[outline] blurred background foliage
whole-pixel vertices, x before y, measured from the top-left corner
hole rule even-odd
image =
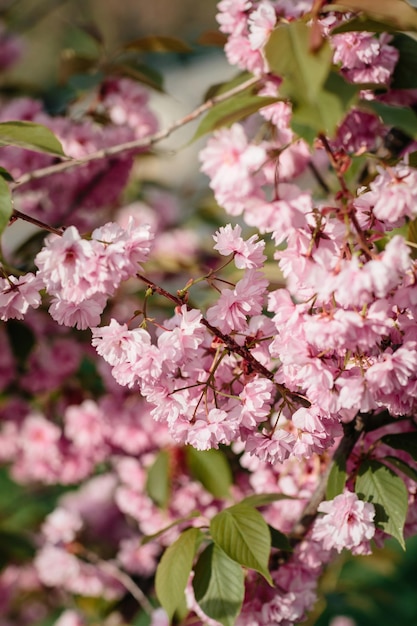
[[[68,81],[76,75],[80,84],[88,87],[92,79],[91,68],[99,57],[110,59],[128,43],[152,35],[175,37],[184,42],[184,48],[174,49],[162,56],[150,50],[140,50],[140,68],[158,83],[158,72],[168,77],[171,71],[180,69],[186,82],[187,69],[195,59],[217,58],[212,46],[201,45],[201,36],[215,30],[216,0],[109,0],[0,0],[0,18],[9,30],[23,37],[25,44],[24,53],[18,65],[1,79],[0,90],[6,95],[25,94],[46,96],[58,108],[64,93],[68,99]],[[321,581],[322,597],[306,624],[310,626],[330,626],[338,615],[350,617],[354,626],[417,626],[417,536],[407,542],[407,551],[403,552],[395,541],[390,541],[370,557],[355,557],[343,555],[328,568]],[[61,487],[41,487],[30,490],[13,483],[3,468],[0,472],[0,569],[10,563],[21,563],[32,558],[34,551],[32,538],[47,513],[53,509],[57,499],[65,489]],[[216,80],[216,69],[200,76],[207,88]],[[206,42],[213,44],[218,42],[213,35],[206,36]],[[46,626],[54,621],[52,617],[36,626]],[[191,48],[186,53],[185,43]],[[140,615],[137,624],[143,624]]]

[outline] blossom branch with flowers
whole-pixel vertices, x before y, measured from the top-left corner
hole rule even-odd
[[[247,75],[161,131],[143,86],[128,79],[107,75],[97,89],[94,106],[81,121],[46,114],[40,102],[28,98],[5,101],[0,114],[0,140],[6,145],[0,182],[3,227],[22,219],[50,233],[29,258],[10,252],[0,282],[2,423],[0,456],[16,484],[66,485],[36,530],[35,551],[17,573],[16,596],[24,589],[22,569],[30,568],[35,593],[45,586],[57,593],[52,602],[63,611],[54,626],[86,624],[82,601],[74,611],[65,606],[65,598],[96,597],[95,620],[133,620],[129,591],[156,624],[298,624],[316,604],[318,577],[342,550],[365,555],[391,535],[404,547],[406,538],[416,534],[416,396],[417,374],[415,224],[417,218],[415,152],[417,87],[402,70],[400,61],[417,55],[417,45],[404,31],[417,28],[417,11],[398,0],[395,24],[391,12],[374,15],[366,0],[338,5],[307,0],[220,0],[217,15],[228,61]],[[206,112],[196,135],[213,132],[198,157],[218,206],[240,223],[219,225],[213,237],[215,254],[230,257],[221,267],[189,242],[196,232],[177,228],[180,212],[172,195],[151,188],[126,207],[120,199],[143,148],[150,147]],[[380,140],[397,123],[410,138],[394,160]],[[0,575],[0,585],[15,571],[7,567]],[[5,610],[14,613],[13,597]],[[18,618],[26,626],[24,610]]]

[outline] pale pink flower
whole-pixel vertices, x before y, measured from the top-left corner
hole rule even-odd
[[[206,147],[200,152],[201,170],[211,178],[210,185],[216,195],[221,195],[223,199],[234,198],[243,198],[251,193],[255,188],[255,182],[253,174],[260,168],[266,159],[266,152],[264,148],[250,143],[242,126],[236,123],[230,128],[226,128],[216,131],[208,142]]]
[[[318,511],[326,514],[322,517],[316,520],[313,527],[312,538],[321,543],[326,550],[335,549],[340,553],[343,549],[356,550],[368,545],[369,540],[375,535],[375,527],[374,523],[375,509],[373,504],[360,500],[356,494],[347,491],[335,497],[332,501],[324,501],[318,506]]]
[[[263,278],[261,273],[254,270],[248,270],[244,278],[238,282],[234,290],[228,289],[222,290],[218,303],[207,310],[207,319],[211,324],[216,326],[224,332],[228,332],[232,330],[245,330],[247,326],[247,316],[252,315],[256,315],[261,312],[265,290],[268,284],[267,280]]]
[[[141,546],[140,537],[133,537],[122,540],[119,545],[119,550],[117,555],[117,559],[128,572],[145,576],[150,576],[155,572],[157,564],[157,559],[160,554],[160,547],[157,542],[150,542]]]
[[[219,253],[226,256],[230,254],[234,254],[234,261],[237,268],[242,269],[246,268],[249,269],[261,267],[266,258],[263,252],[265,245],[265,241],[258,241],[258,236],[254,235],[247,240],[243,240],[241,236],[241,228],[238,224],[233,227],[229,224],[221,228],[212,236],[216,243],[214,249],[219,251]]]
[[[34,561],[35,566],[41,581],[47,586],[61,586],[68,589],[68,585],[80,575],[80,562],[73,554],[69,554],[65,549],[47,544],[38,553]]]
[[[365,372],[365,378],[371,391],[377,395],[381,392],[385,394],[389,394],[403,389],[415,375],[417,368],[417,351],[415,342],[408,342],[393,352],[387,349],[378,360],[373,363]]]
[[[112,318],[108,326],[92,328],[92,344],[103,358],[112,365],[118,365],[126,361],[130,363],[134,362],[145,348],[150,345],[150,335],[146,330],[139,328],[129,330],[126,324],[121,325]]]
[[[107,303],[107,297],[103,294],[99,293],[93,295],[86,299],[80,302],[73,302],[65,300],[58,296],[53,297],[50,306],[48,310],[51,316],[55,321],[64,326],[75,327],[80,330],[84,330],[88,328],[92,328],[96,326],[100,323],[101,315]]]
[[[83,240],[75,227],[71,226],[64,233],[62,237],[51,235],[46,239],[46,246],[36,255],[35,262],[39,269],[38,275],[43,281],[48,291],[52,295],[59,293],[64,299],[77,302],[83,300],[87,295],[91,287],[90,283],[85,279],[86,269],[90,269],[95,260],[95,254],[90,242]]]
[[[77,512],[70,511],[62,507],[58,507],[46,517],[44,522],[42,525],[42,533],[49,542],[54,543],[59,543],[61,542],[68,543],[74,540],[78,531],[82,529],[83,523],[81,517]]]
[[[5,321],[12,318],[22,320],[29,307],[38,308],[41,302],[41,296],[39,292],[44,288],[43,281],[32,273],[29,273],[18,278],[9,275],[8,280],[4,279],[0,279],[0,320]]]
[[[85,400],[81,404],[68,406],[65,411],[64,419],[65,421],[65,436],[72,441],[76,447],[86,453],[92,452],[93,450],[102,448],[106,438],[107,426],[103,412],[93,400]],[[104,454],[106,449],[104,445]]]
[[[158,608],[153,611],[151,615],[151,621],[150,626],[170,626],[170,621],[166,612],[162,608]]]
[[[272,464],[284,462],[292,454],[294,446],[296,440],[293,434],[281,428],[277,428],[271,437],[264,434],[255,432],[248,437],[245,447],[246,451],[252,455],[256,455],[261,460]]]
[[[102,97],[100,103],[100,110],[103,108],[110,118],[112,123],[116,125],[129,126],[134,132],[134,136],[139,139],[156,132],[158,125],[157,119],[148,106],[149,94],[147,90],[138,82],[125,78],[116,78],[112,77],[105,80],[101,87]]]
[[[389,84],[399,56],[399,51],[388,43],[393,39],[391,35],[384,33],[378,36],[365,32],[351,32],[335,35],[330,39],[335,50],[334,55],[334,62],[342,64],[342,71],[351,82]]]
[[[269,37],[276,24],[276,15],[274,7],[268,0],[262,0],[254,11],[250,15],[248,23],[249,33],[249,41],[253,50],[262,49],[268,40]]]
[[[45,454],[45,451],[50,449],[57,444],[61,436],[61,431],[59,427],[48,420],[43,415],[34,413],[26,417],[22,427],[20,436],[21,440],[21,447],[28,455],[42,458]]]
[[[220,26],[219,31],[230,34],[236,31],[243,31],[247,22],[247,13],[252,6],[252,0],[221,0],[217,6],[219,13],[215,16]]]

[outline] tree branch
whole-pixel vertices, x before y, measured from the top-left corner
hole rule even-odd
[[[196,119],[204,113],[216,105],[256,85],[261,80],[257,77],[253,77],[239,85],[223,93],[208,100],[188,114],[172,123],[171,125],[150,136],[101,149],[88,155],[81,159],[69,160],[32,171],[22,175],[11,187],[14,188],[28,183],[32,181],[41,179],[57,173],[61,173],[73,168],[78,167],[91,162],[122,154],[131,150],[149,147],[168,137],[176,130]]]
[[[230,335],[226,335],[216,327],[212,325],[202,316],[201,322],[212,334],[220,339],[229,351],[239,355],[251,366],[252,370],[260,374],[269,380],[273,381],[281,395],[284,399],[287,398],[294,402],[299,404],[304,407],[309,407],[310,403],[305,396],[291,391],[284,385],[274,382],[274,373],[269,370],[257,360],[246,346],[239,345]],[[183,300],[160,287],[146,277],[136,273],[137,277],[148,285],[154,292],[159,294],[173,302],[177,307],[186,304],[188,311],[193,309],[189,306]]]

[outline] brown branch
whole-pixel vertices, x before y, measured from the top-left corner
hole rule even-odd
[[[294,402],[299,404],[304,407],[309,407],[310,403],[305,396],[291,391],[284,385],[274,382],[274,373],[270,371],[255,358],[247,347],[239,345],[230,335],[226,335],[216,327],[212,325],[202,316],[201,322],[212,334],[220,339],[229,351],[239,355],[251,366],[252,370],[260,374],[269,380],[273,381],[281,395],[284,399],[287,398]],[[180,298],[174,295],[157,285],[146,277],[140,274],[135,275],[144,282],[155,292],[173,302],[177,307],[186,304],[188,311],[193,309]]]
[[[58,235],[62,237],[65,228],[55,228],[33,217],[23,213],[15,209],[14,209],[10,218],[10,224],[14,223],[18,219],[25,221],[34,225],[42,229]]]
[[[81,556],[84,556],[89,561],[97,566],[102,571],[120,582],[129,593],[133,596],[144,611],[149,615],[151,615],[154,609],[144,593],[133,580],[133,579],[119,568],[116,562],[112,561],[106,561],[101,559],[94,553],[85,549],[81,549]]]
[[[80,159],[71,160],[52,165],[24,174],[13,184],[13,188],[23,185],[32,181],[41,179],[57,173],[64,172],[75,167],[81,166],[90,162],[103,159],[130,151],[142,148],[150,147],[168,137],[176,130],[194,120],[210,109],[215,105],[220,103],[256,85],[261,79],[253,77],[243,83],[223,93],[208,100],[188,114],[172,123],[171,125],[150,136],[105,148],[92,153]]]

